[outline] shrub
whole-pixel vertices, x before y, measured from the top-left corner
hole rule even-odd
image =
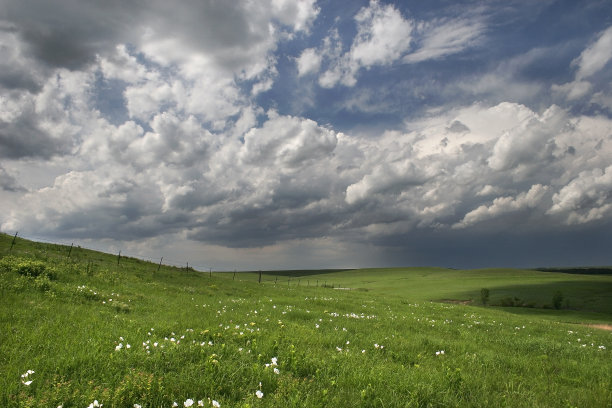
[[[18,258],[9,255],[0,259],[0,272],[4,272],[8,273],[12,272],[16,269],[16,265],[18,262]]]
[[[16,265],[16,269],[19,274],[24,276],[33,277],[37,277],[45,273],[46,266],[43,262],[37,261],[27,260],[23,260]]]
[[[490,290],[487,288],[482,288],[481,291],[481,300],[483,305],[485,305],[487,304],[489,300]]]

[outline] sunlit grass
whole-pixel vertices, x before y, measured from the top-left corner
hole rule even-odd
[[[427,283],[417,297],[417,289],[384,291],[385,284],[362,291],[346,291],[312,285],[275,281],[269,274],[262,284],[242,276],[201,273],[149,264],[126,258],[118,265],[114,256],[75,250],[68,259],[63,248],[20,241],[0,270],[0,407],[88,407],[97,402],[105,407],[237,406],[317,407],[492,406],[534,407],[539,406],[609,406],[612,402],[610,375],[612,336],[609,332],[538,316],[507,313],[506,309],[428,302],[440,294]],[[40,286],[35,277],[21,275],[11,267],[30,259],[39,259],[51,273],[48,284]],[[369,271],[370,280],[399,280],[400,271]],[[477,285],[488,283],[494,296],[496,276],[488,280],[481,272]],[[367,273],[345,277],[345,282],[367,279]],[[329,281],[342,279],[342,272],[332,272]],[[432,270],[422,270],[424,280]],[[407,276],[413,286],[419,281]],[[539,310],[543,313],[559,313],[552,310]],[[446,283],[440,274],[437,282]]]

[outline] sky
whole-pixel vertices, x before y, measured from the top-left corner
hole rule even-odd
[[[0,0],[0,230],[7,233],[88,247],[217,270],[340,268],[432,265],[453,268],[612,265],[612,2],[606,0],[375,1],[289,0],[188,0],[182,1]]]

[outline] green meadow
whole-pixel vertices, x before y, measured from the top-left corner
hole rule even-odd
[[[0,407],[18,407],[294,407],[612,407],[612,320],[612,275],[507,269],[459,270],[427,268],[211,273],[160,265],[79,248],[33,242],[0,233]]]

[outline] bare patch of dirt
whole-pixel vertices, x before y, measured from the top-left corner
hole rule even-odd
[[[612,331],[612,325],[610,324],[585,324],[585,326],[601,329],[609,331]]]

